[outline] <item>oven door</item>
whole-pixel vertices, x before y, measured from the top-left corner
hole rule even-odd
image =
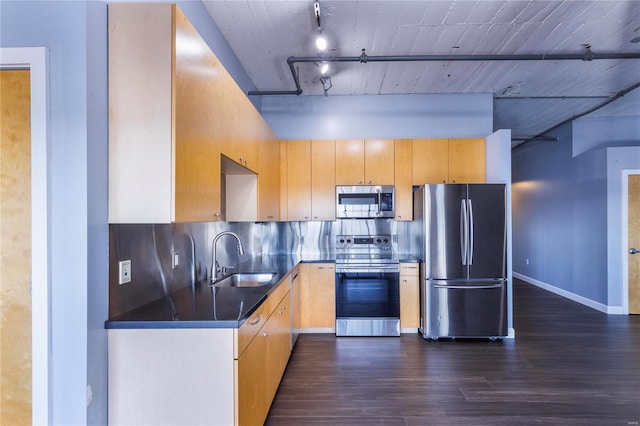
[[[400,320],[399,273],[397,266],[386,268],[363,267],[359,268],[338,266],[336,270],[336,335],[341,336],[400,336]]]

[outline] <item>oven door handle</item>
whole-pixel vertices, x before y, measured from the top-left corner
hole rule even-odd
[[[348,268],[340,267],[336,267],[336,273],[399,273],[399,267],[379,268],[381,267],[346,267]]]

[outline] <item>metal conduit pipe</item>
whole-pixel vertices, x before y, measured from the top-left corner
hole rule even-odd
[[[338,62],[358,62],[362,63],[377,62],[433,62],[438,61],[442,62],[459,61],[524,61],[565,60],[580,60],[585,61],[615,59],[640,59],[640,53],[593,53],[588,46],[584,54],[525,54],[503,55],[406,55],[372,56],[367,55],[364,48],[360,56],[342,56],[326,57],[322,56],[308,57],[300,57],[290,56],[287,61],[296,86],[296,90],[249,91],[247,95],[298,95],[302,94],[299,78],[294,66],[295,63]]]
[[[640,88],[640,82],[639,82],[624,89],[613,96],[606,101],[594,107],[573,116],[560,122],[538,134],[532,137],[512,138],[512,140],[523,141],[523,142],[512,149],[516,149],[524,145],[529,142],[534,141],[543,140],[545,134],[567,123],[596,111],[622,97],[636,89]]]

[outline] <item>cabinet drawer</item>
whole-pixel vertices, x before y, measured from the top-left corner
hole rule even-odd
[[[417,276],[419,271],[419,269],[418,271],[419,265],[416,263],[411,263],[409,264],[401,264],[400,267],[400,275],[403,276]]]
[[[242,353],[268,319],[273,311],[277,308],[279,303],[289,290],[289,274],[280,280],[275,289],[261,305],[247,320],[242,326],[237,329],[235,334],[236,338],[236,342],[234,350],[234,357],[237,359]]]

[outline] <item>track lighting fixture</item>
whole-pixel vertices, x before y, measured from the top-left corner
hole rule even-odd
[[[328,90],[331,89],[332,85],[331,78],[328,76],[324,76],[320,78],[321,85],[322,84],[325,96],[329,95],[327,94]]]

